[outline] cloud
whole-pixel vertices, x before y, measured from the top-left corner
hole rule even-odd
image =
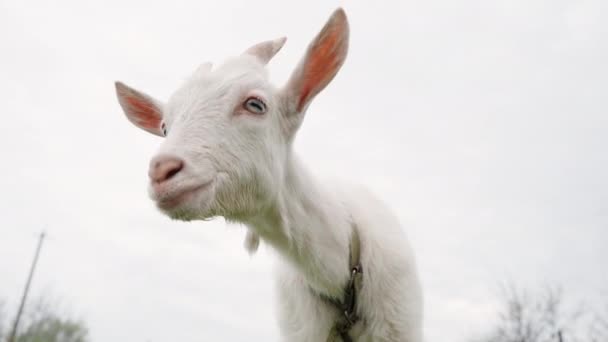
[[[434,2],[349,3],[346,7],[352,26],[351,50],[344,69],[311,107],[295,147],[316,175],[334,176],[368,185],[398,213],[416,249],[426,293],[426,336],[433,341],[455,341],[486,325],[495,309],[492,288],[507,276],[530,285],[540,282],[560,282],[571,292],[585,297],[605,289],[606,275],[599,272],[606,257],[608,213],[608,161],[605,154],[608,101],[604,93],[608,80],[605,5],[602,1],[570,3],[539,0],[502,2]],[[35,292],[47,287],[66,297],[90,324],[93,338],[100,341],[233,340],[253,337],[260,340],[278,339],[273,307],[272,254],[266,250],[251,259],[242,248],[243,230],[218,222],[174,223],[156,212],[146,195],[146,166],[160,140],[135,129],[124,119],[113,93],[112,82],[119,78],[163,100],[203,61],[218,62],[258,41],[288,35],[289,41],[269,67],[278,85],[286,79],[312,37],[338,3],[228,2],[173,2],[169,5],[135,1],[108,2],[95,6],[81,2],[62,1],[54,4],[17,2],[0,4],[0,39],[3,43],[0,65],[4,112],[0,140],[2,156],[0,250],[0,291],[14,308],[24,282],[38,230],[46,229],[49,233],[34,284]]]

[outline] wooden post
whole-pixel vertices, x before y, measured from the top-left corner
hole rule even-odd
[[[40,252],[45,236],[44,230],[40,235],[38,244],[33,261],[31,265],[30,271],[24,290],[19,308],[13,325],[11,333],[7,341],[10,342],[15,342],[16,337],[19,323],[24,308],[31,283],[36,266],[39,256]]]

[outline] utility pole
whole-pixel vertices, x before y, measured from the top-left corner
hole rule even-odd
[[[40,235],[38,244],[33,261],[32,262],[29,275],[25,286],[21,301],[14,323],[12,330],[7,342],[15,342],[17,332],[19,323],[24,307],[27,297],[33,276],[39,256],[40,252],[45,236],[44,230]]]

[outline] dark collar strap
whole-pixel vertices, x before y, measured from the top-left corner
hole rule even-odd
[[[350,329],[360,320],[356,312],[357,300],[357,294],[361,286],[361,280],[363,269],[360,260],[360,240],[357,227],[353,223],[352,228],[349,252],[350,278],[344,290],[344,297],[342,301],[320,294],[319,295],[321,299],[335,307],[341,313],[329,334],[327,341],[335,341],[336,335],[340,337],[343,342],[353,342],[349,334]]]

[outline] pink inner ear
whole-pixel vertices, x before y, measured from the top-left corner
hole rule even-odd
[[[152,130],[158,130],[160,126],[161,119],[161,115],[155,105],[144,99],[134,96],[130,96],[128,95],[124,97],[129,106],[130,111],[129,116],[134,122],[136,124],[144,128]]]
[[[308,50],[306,58],[302,67],[301,79],[301,83],[299,87],[299,97],[297,103],[297,110],[302,111],[308,102],[326,86],[333,78],[337,73],[344,61],[347,53],[348,45],[348,23],[345,15],[342,10],[337,10],[332,16],[329,21],[319,34]]]

